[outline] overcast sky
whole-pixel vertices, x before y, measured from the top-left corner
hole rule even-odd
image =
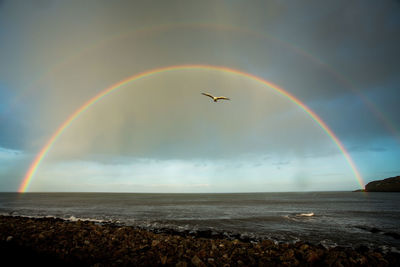
[[[297,98],[312,110],[328,125],[349,152],[365,182],[400,174],[400,48],[400,2],[392,0],[372,1],[80,1],[34,1],[2,0],[0,4],[0,191],[17,191],[35,156],[64,121],[87,101],[108,87],[130,76],[156,68],[187,64],[202,64],[227,67],[260,77],[279,86]],[[27,191],[198,192],[310,191],[315,190],[352,190],[360,187],[349,164],[331,138],[304,110],[276,91],[248,77],[215,70],[197,69],[160,73],[129,83],[96,103],[78,117],[61,135],[39,166]],[[231,101],[214,103],[201,92],[229,96]]]

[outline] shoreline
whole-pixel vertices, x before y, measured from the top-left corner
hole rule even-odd
[[[373,250],[379,251],[385,254],[389,252],[400,253],[400,248],[393,245],[380,245],[377,243],[369,243],[349,244],[342,242],[338,244],[331,240],[321,239],[321,241],[304,239],[298,237],[294,237],[291,239],[280,239],[275,236],[268,234],[261,234],[247,231],[243,232],[203,227],[204,228],[191,228],[186,227],[180,228],[175,225],[139,224],[134,224],[116,220],[98,219],[87,217],[77,217],[73,216],[65,217],[60,217],[52,215],[30,215],[14,214],[14,210],[13,212],[4,213],[0,213],[0,217],[18,217],[30,219],[48,219],[61,220],[67,222],[75,222],[79,221],[84,222],[90,222],[98,225],[114,227],[129,227],[135,230],[142,230],[151,232],[157,234],[164,234],[184,236],[192,236],[196,238],[224,239],[232,241],[236,239],[245,242],[260,242],[264,240],[268,240],[273,242],[277,245],[288,244],[293,244],[304,241],[308,244],[315,246],[322,246],[326,249],[329,249],[337,247],[348,247],[352,249],[356,249],[361,246]],[[400,235],[396,232],[387,232],[381,229],[375,227],[361,226],[354,226],[354,227],[372,234],[379,234],[391,237],[395,239],[400,239]]]
[[[356,248],[342,247],[326,248],[321,245],[315,245],[302,241],[291,244],[278,244],[270,240],[252,240],[228,239],[219,234],[213,236],[211,232],[188,233],[165,229],[153,231],[111,223],[102,223],[78,220],[74,221],[55,218],[34,218],[18,216],[6,216],[0,215],[0,248],[3,259],[9,259],[17,265],[35,262],[44,265],[72,266],[157,266],[161,265],[172,266],[266,266],[393,266],[400,265],[400,254],[392,252],[385,253],[381,251],[362,246]]]

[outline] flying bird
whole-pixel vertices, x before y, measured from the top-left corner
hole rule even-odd
[[[223,96],[215,97],[211,95],[206,93],[201,93],[204,95],[209,97],[213,99],[214,102],[217,102],[219,100],[231,100],[228,98]]]

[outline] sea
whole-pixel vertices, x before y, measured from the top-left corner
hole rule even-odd
[[[253,242],[263,239],[270,239],[277,243],[291,243],[302,241],[329,247],[341,246],[355,248],[365,246],[383,251],[400,252],[400,193],[327,192],[291,192],[287,193],[241,193],[201,194],[113,193],[0,193],[0,215],[39,217],[55,217],[73,221],[80,220],[90,220],[100,224],[105,223],[134,226],[158,232],[171,231],[191,234],[204,231],[229,238],[247,239]]]

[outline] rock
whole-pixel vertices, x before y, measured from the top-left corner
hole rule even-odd
[[[197,267],[201,266],[201,267],[205,266],[205,265],[197,255],[195,255],[191,260],[192,264]]]
[[[292,249],[287,250],[285,253],[284,253],[288,259],[290,259],[294,257],[294,250]]]
[[[304,250],[303,251],[308,249],[309,247],[309,245],[305,244],[304,244],[300,246],[300,250]]]
[[[220,238],[210,238],[194,237],[184,233],[180,234],[168,229],[158,233],[137,228],[110,224],[99,225],[87,223],[65,222],[59,219],[28,219],[21,217],[9,217],[0,215],[0,239],[7,250],[24,247],[38,254],[32,255],[45,264],[50,255],[60,260],[59,264],[48,264],[54,266],[113,266],[158,266],[163,265],[183,267],[196,266],[316,266],[400,266],[400,254],[369,249],[368,247],[360,247],[356,249],[338,247],[331,249],[327,249],[322,246],[303,242],[279,244],[269,240],[260,240],[256,242],[245,242],[236,237]],[[376,234],[387,234],[381,230],[375,229]],[[6,253],[3,260],[13,259]],[[397,233],[389,233],[393,238],[397,238]],[[15,255],[20,255],[20,249],[15,249]]]
[[[198,232],[197,230],[197,235],[200,237],[208,238],[212,236],[212,231],[210,230],[199,230]]]
[[[187,263],[184,261],[180,261],[174,266],[179,267],[187,267]]]
[[[382,180],[373,181],[369,183],[365,186],[365,190],[368,192],[400,192],[400,176],[396,176],[396,177],[387,178]]]
[[[357,262],[361,265],[366,265],[367,264],[367,260],[366,257],[362,256],[361,257],[357,259]]]
[[[164,265],[166,264],[167,260],[167,256],[162,256],[161,259],[161,264]]]
[[[313,263],[317,261],[318,259],[319,261],[319,255],[313,251],[312,251],[308,254],[307,258],[307,262],[309,263]]]
[[[198,252],[198,256],[201,258],[205,258],[207,256],[207,252],[205,250],[201,250]]]
[[[369,251],[369,248],[368,247],[364,245],[361,245],[357,247],[356,250],[357,251],[360,253],[364,253],[363,254]]]

